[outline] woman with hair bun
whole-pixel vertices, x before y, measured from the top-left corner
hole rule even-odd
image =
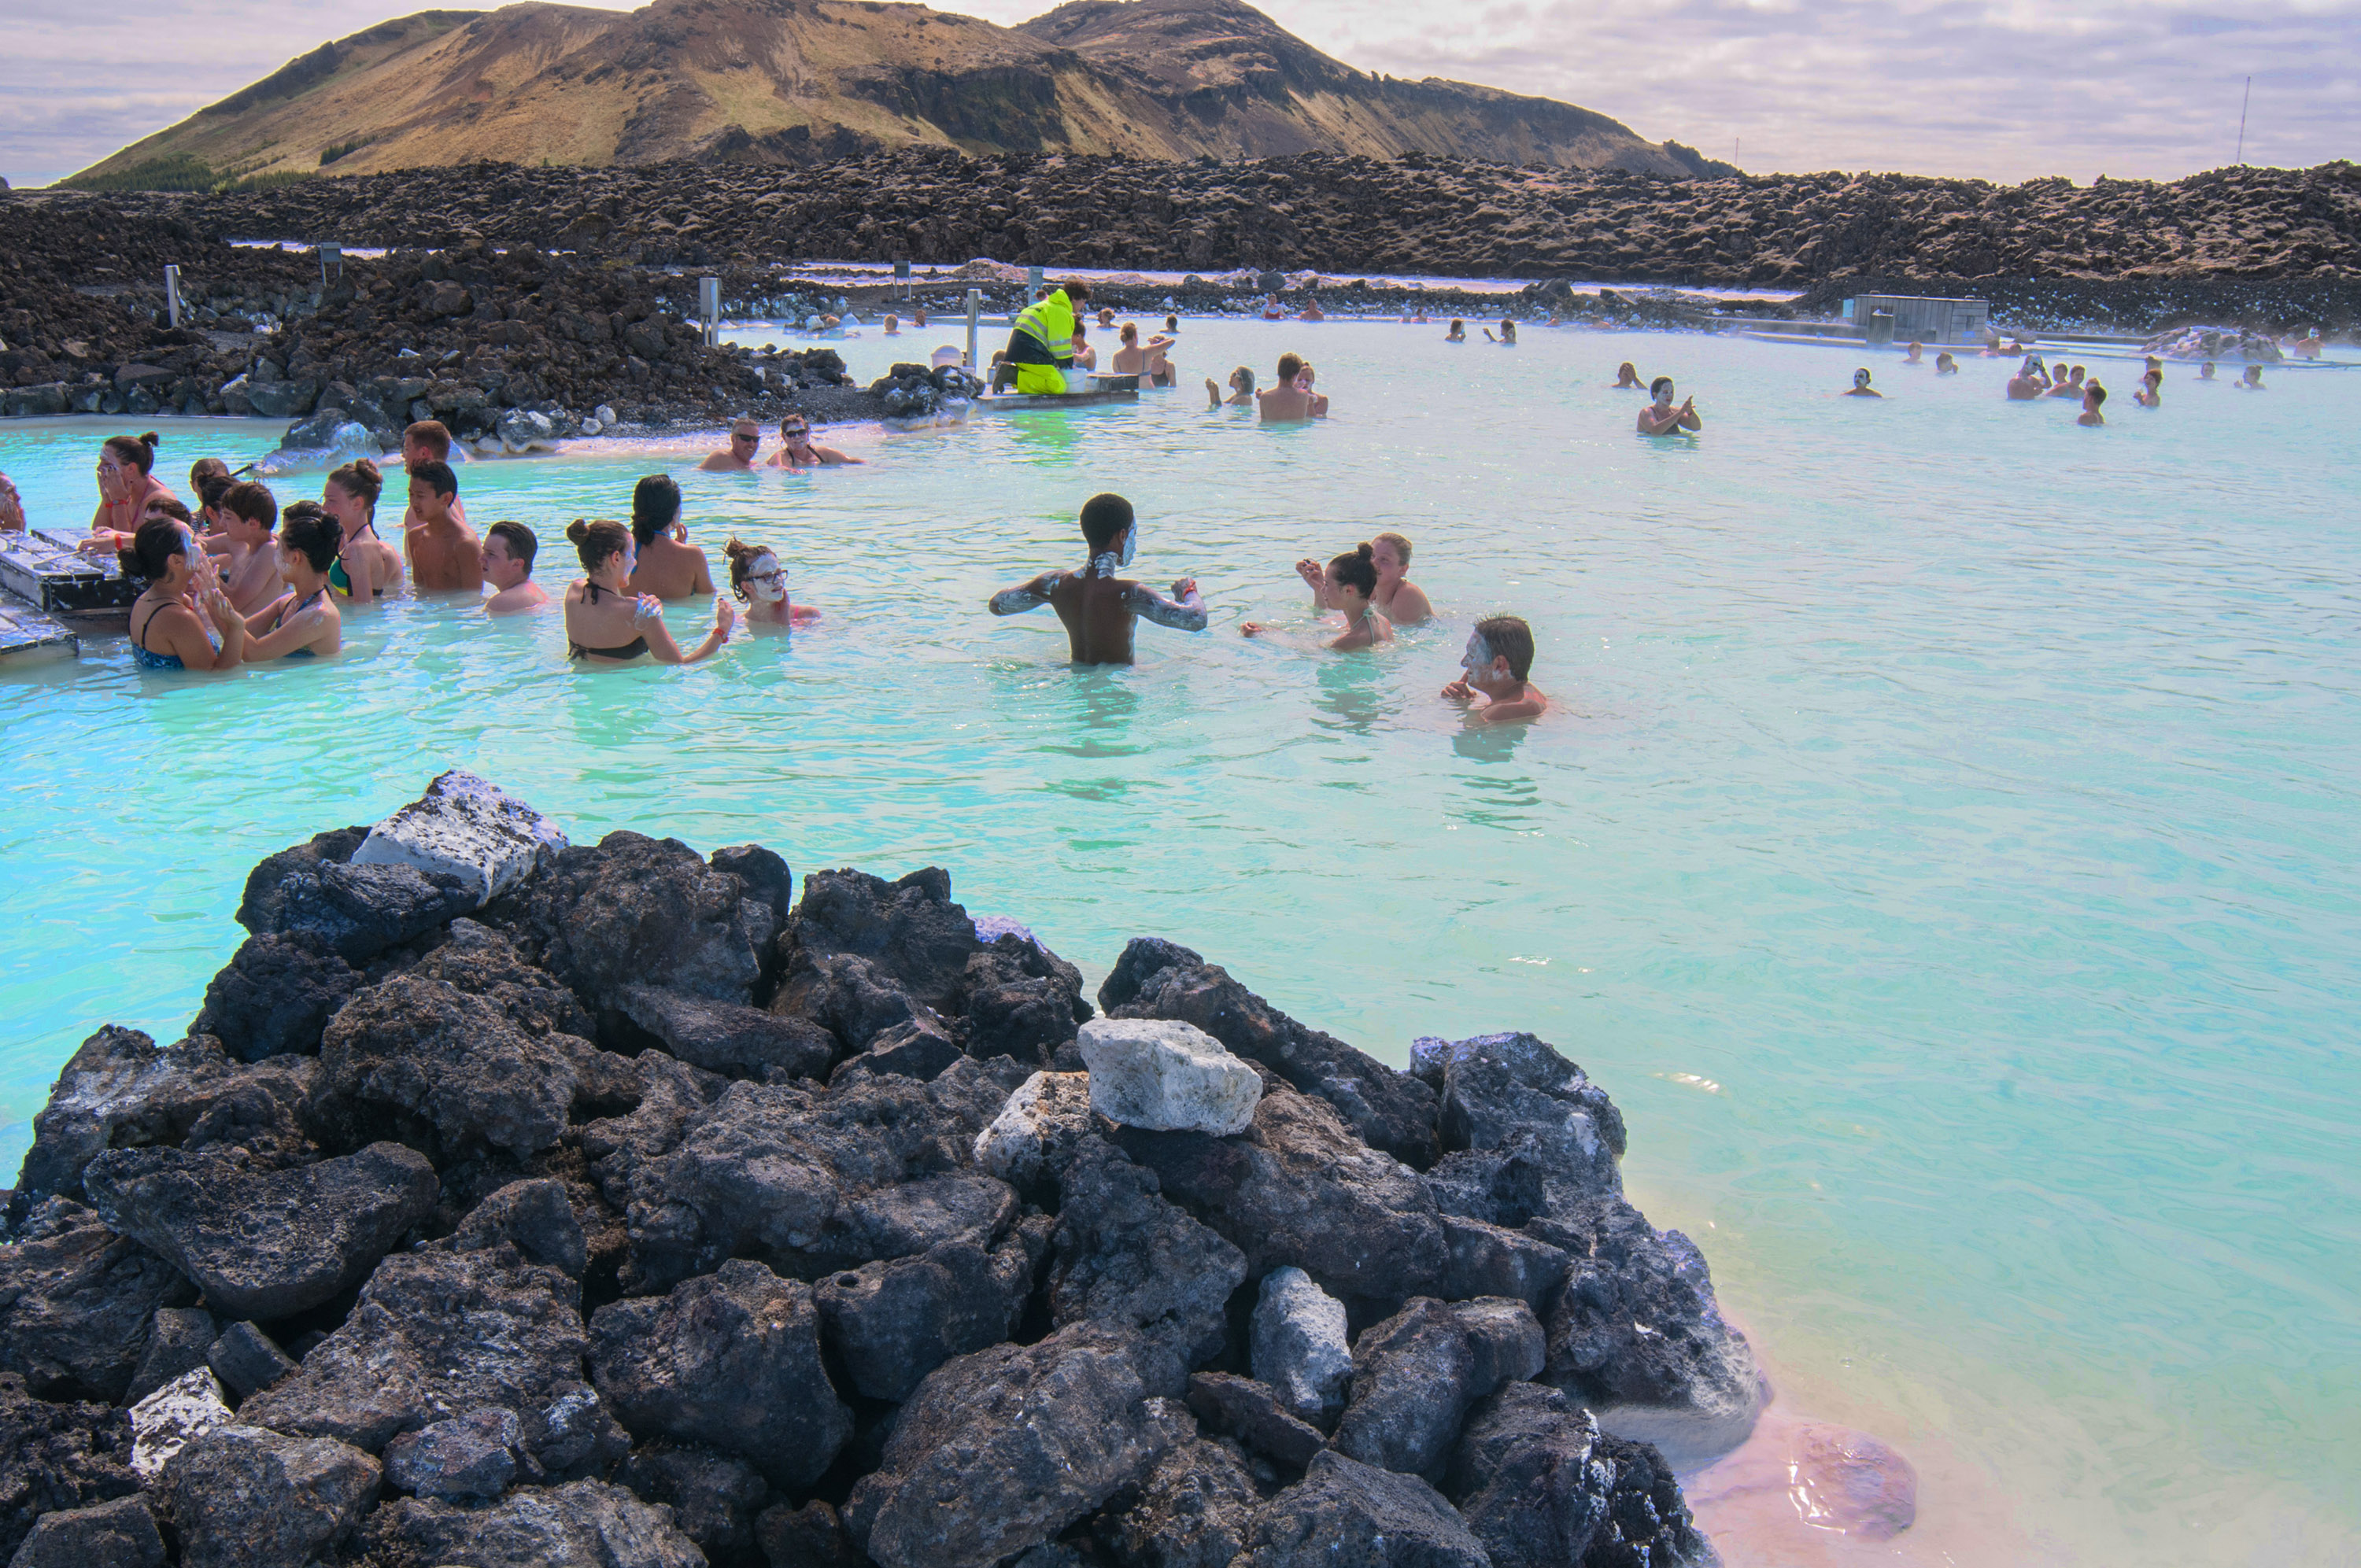
[[[730,599],[716,595],[714,628],[694,651],[683,652],[662,620],[662,603],[653,594],[632,594],[627,587],[637,561],[632,531],[614,521],[577,519],[567,526],[566,537],[575,543],[586,575],[566,589],[563,607],[568,643],[567,657],[592,666],[626,663],[648,655],[665,664],[692,663],[708,657],[726,642],[736,619]]]
[[[247,626],[224,594],[217,573],[189,524],[177,519],[160,516],[143,522],[132,536],[131,565],[150,583],[131,608],[127,628],[135,663],[143,670],[222,670],[241,663]]]
[[[290,505],[281,518],[275,547],[279,571],[291,590],[246,620],[247,635],[244,656],[247,662],[335,654],[341,648],[341,615],[328,579],[346,544],[344,530],[320,503],[305,500]]]
[[[785,570],[773,549],[746,543],[733,536],[725,546],[732,594],[749,606],[744,618],[750,627],[786,628],[808,624],[821,618],[818,609],[792,602]]]
[[[1352,551],[1334,555],[1324,569],[1321,601],[1345,613],[1345,624],[1343,633],[1323,645],[1332,651],[1354,651],[1393,641],[1392,625],[1371,603],[1378,583],[1372,545],[1365,543]],[[1265,623],[1248,622],[1241,626],[1242,634],[1251,637],[1264,634],[1270,630]]]
[[[171,488],[153,475],[157,448],[161,444],[160,436],[152,432],[142,435],[116,435],[104,440],[95,471],[101,501],[93,518],[91,537],[79,547],[84,552],[103,556],[132,551],[135,532],[141,525],[152,499],[178,499]]]
[[[324,488],[321,510],[337,523],[344,533],[338,558],[328,570],[328,584],[357,604],[368,604],[390,594],[402,581],[402,556],[377,534],[373,512],[382,489],[381,473],[374,462],[362,457],[330,473]]]
[[[1378,577],[1371,601],[1390,625],[1414,624],[1431,619],[1434,611],[1426,595],[1405,576],[1412,554],[1411,543],[1401,532],[1381,532],[1361,548],[1369,554]],[[1295,564],[1299,574],[1312,590],[1314,610],[1344,608],[1331,599],[1326,572],[1316,559],[1307,558]]]

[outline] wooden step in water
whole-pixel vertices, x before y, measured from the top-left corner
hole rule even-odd
[[[27,533],[0,534],[0,586],[31,608],[49,616],[121,620],[140,590],[139,585],[126,578],[115,560],[77,554],[74,537],[38,529]]]
[[[1115,386],[1103,383],[1091,390],[1059,394],[997,393],[976,399],[972,406],[977,411],[996,411],[1087,407],[1138,401],[1139,392],[1134,377],[1116,378]]]
[[[0,591],[0,660],[5,660],[5,668],[14,670],[23,663],[47,659],[77,657],[80,651],[80,634],[12,594]]]

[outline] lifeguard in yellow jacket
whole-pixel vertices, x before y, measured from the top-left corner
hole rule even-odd
[[[1069,387],[1067,376],[1071,367],[1076,308],[1091,299],[1087,283],[1072,280],[1059,286],[1015,318],[1005,359],[1016,367],[1015,390],[1021,394],[1060,394],[1084,387]]]

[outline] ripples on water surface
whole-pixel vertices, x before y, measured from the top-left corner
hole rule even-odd
[[[247,866],[321,827],[379,816],[452,764],[494,776],[590,839],[614,828],[779,846],[797,867],[947,865],[971,910],[1019,916],[1096,978],[1134,932],[1189,941],[1292,1013],[1401,1063],[1412,1035],[1532,1027],[1603,1080],[1631,1120],[1631,1186],[1657,1222],[1690,1230],[1779,1372],[1785,1402],[1893,1441],[1926,1473],[1917,1540],[1966,1562],[2352,1563],[2361,1446],[2355,1128],[2356,637],[2361,373],[2275,371],[2265,397],[2200,385],[2176,365],[2160,413],[2129,406],[2136,363],[2111,362],[2113,426],[2078,430],[2070,403],[2005,404],[1993,361],[1949,380],[1891,363],[1883,404],[1839,400],[1852,357],[1744,342],[1532,330],[1520,349],[1442,345],[1434,327],[1189,323],[1180,359],[1191,378],[1303,349],[1338,410],[1325,427],[1266,431],[1184,390],[1096,414],[1005,417],[944,433],[846,437],[873,466],[800,478],[694,475],[687,448],[464,468],[470,514],[533,522],[553,593],[573,576],[564,519],[626,512],[631,478],[660,465],[679,474],[696,536],[714,555],[730,530],[777,546],[823,630],[743,641],[697,669],[569,673],[556,620],[494,626],[439,602],[358,615],[343,660],[220,678],[137,676],[117,640],[65,671],[0,675],[8,882],[2,1160],[13,1168],[57,1067],[98,1021],[176,1035],[239,935],[227,916]],[[1139,576],[1201,579],[1215,626],[1196,639],[1143,625],[1136,671],[1070,671],[1054,619],[985,616],[991,589],[1078,556],[1078,502],[1112,487],[1143,515]],[[1290,564],[1393,528],[1444,617],[1371,656],[1323,655],[1241,640],[1238,620],[1303,615]],[[1557,713],[1528,731],[1470,732],[1437,697],[1472,618],[1502,608],[1532,619]],[[94,422],[0,426],[0,456],[40,521],[87,519]],[[1605,387],[1624,356],[1698,395],[1704,440],[1648,444],[1628,433],[1637,397]],[[161,468],[270,443],[255,425],[172,424]],[[850,345],[863,377],[950,334]]]

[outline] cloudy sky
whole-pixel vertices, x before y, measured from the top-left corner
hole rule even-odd
[[[2361,0],[1652,0],[1645,5],[1521,0],[1447,8],[1397,0],[1267,0],[1269,14],[1319,48],[1361,69],[1412,77],[1441,75],[1572,102],[1615,115],[1649,138],[1674,137],[1757,171],[1869,169],[2013,181],[2042,175],[2169,178],[2233,161],[2245,77],[2255,78],[2246,148],[2248,161],[2301,167],[2361,151]],[[58,0],[0,0],[10,48],[0,57],[0,173],[16,184],[44,184],[225,95],[321,42],[419,6],[398,0],[120,0],[85,11]],[[1047,7],[1039,0],[972,0],[947,7],[1013,23]]]

